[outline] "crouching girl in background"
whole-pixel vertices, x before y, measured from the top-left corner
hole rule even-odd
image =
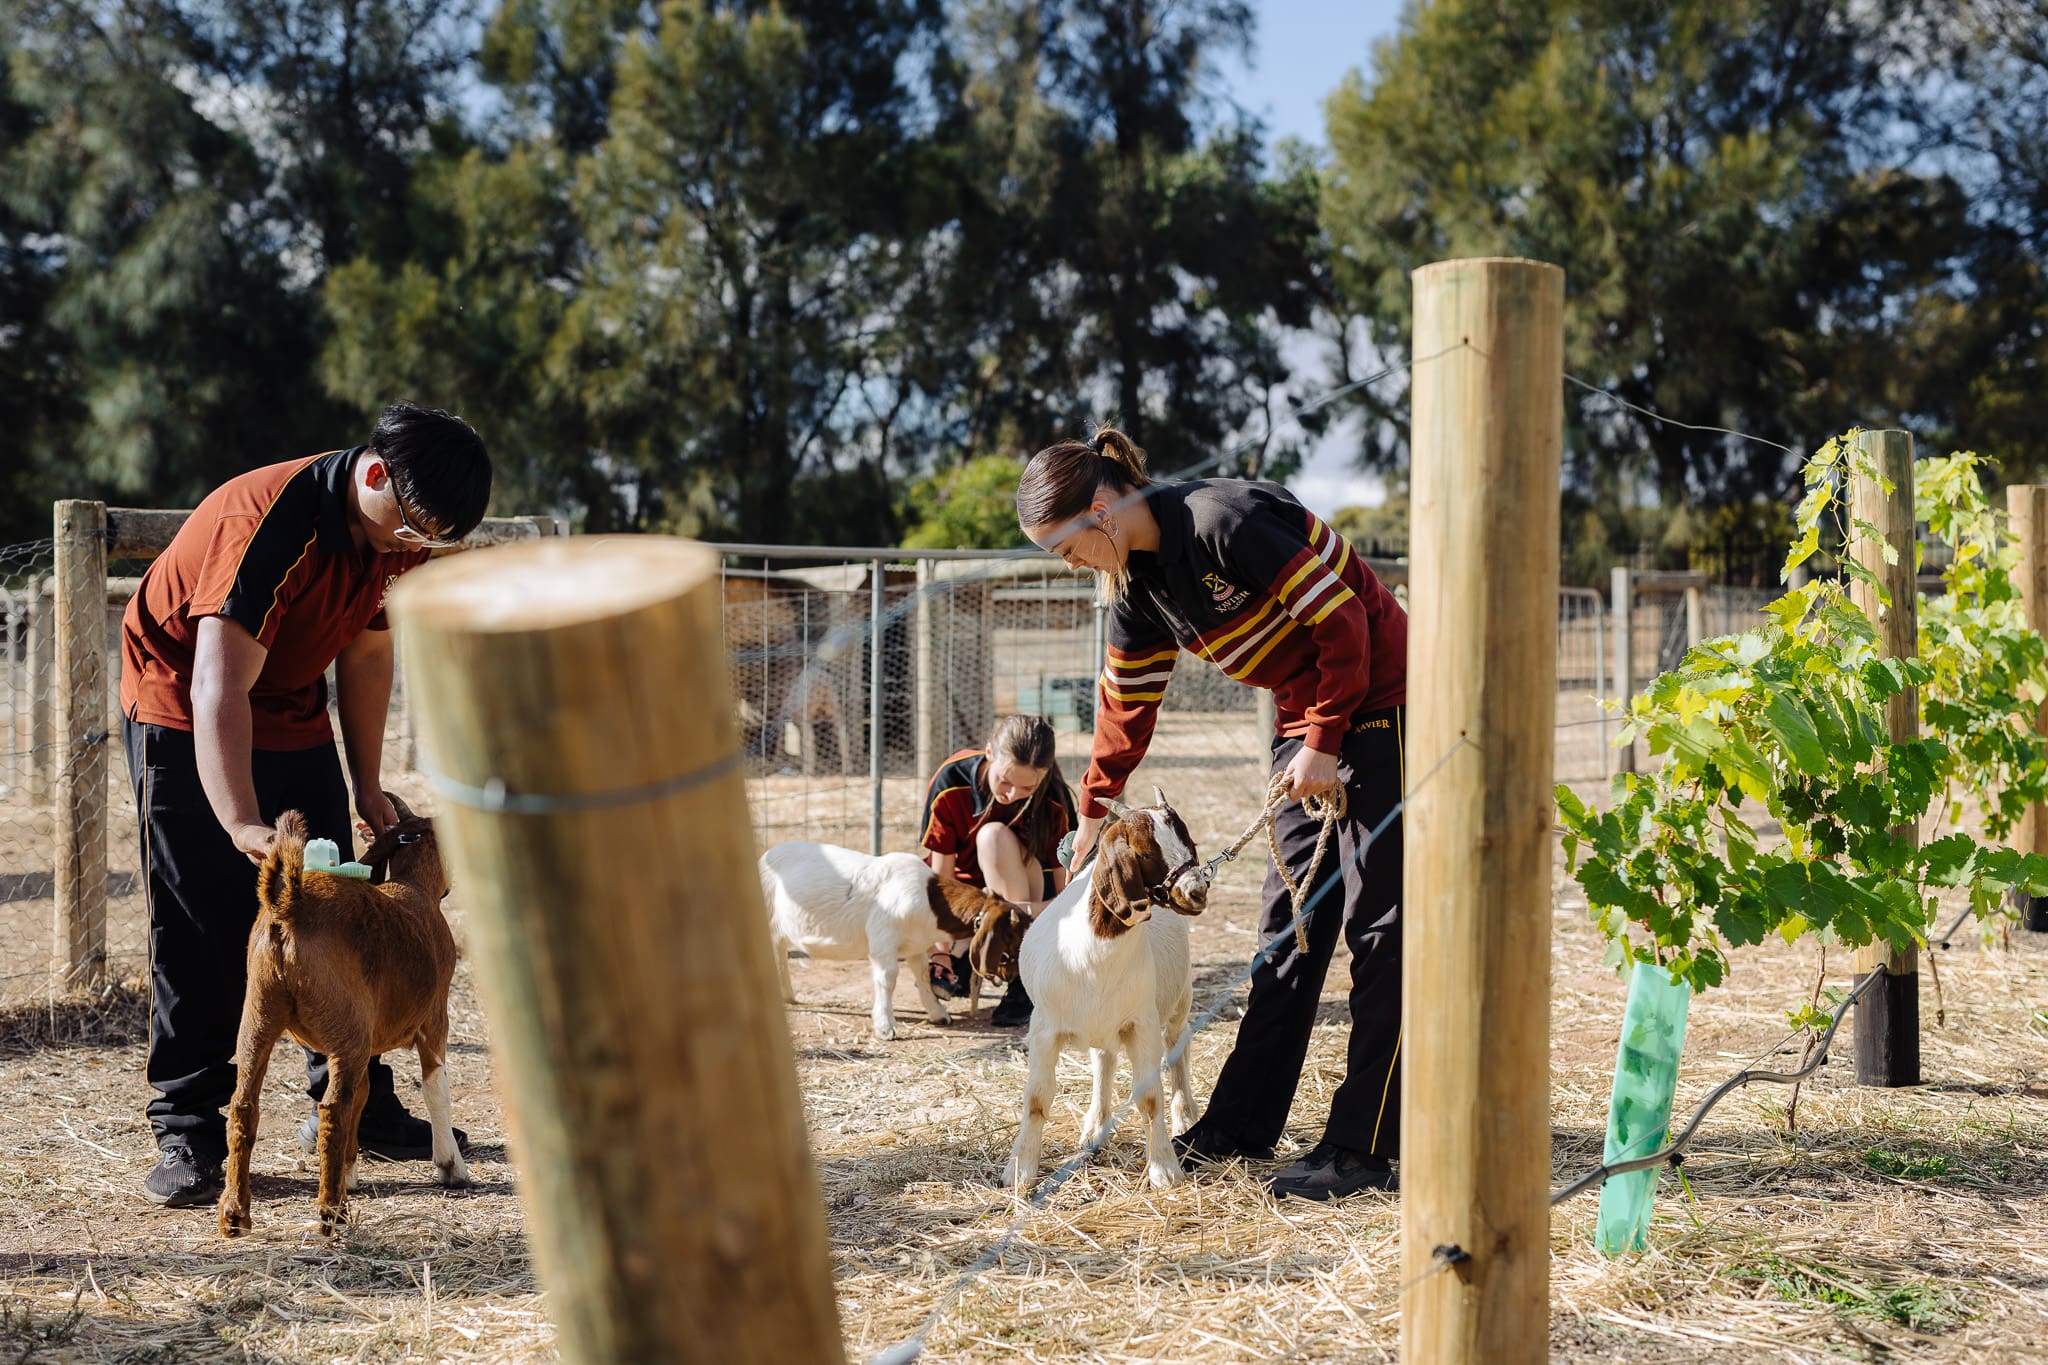
[[[954,754],[936,772],[929,783],[922,824],[922,845],[935,872],[993,892],[1035,913],[1065,886],[1069,876],[1056,857],[1060,841],[1078,825],[1074,798],[1056,763],[1054,727],[1043,717],[1012,715],[999,721],[987,746]],[[931,978],[935,992],[946,998],[966,998],[969,985],[963,943],[935,945],[932,953]],[[1032,1005],[1020,981],[1014,981],[990,1018],[1000,1028],[1027,1025]]]

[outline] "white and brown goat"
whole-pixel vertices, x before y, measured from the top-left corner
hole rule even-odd
[[[1018,948],[1031,921],[1028,910],[1000,896],[948,877],[940,878],[921,860],[907,852],[872,856],[830,844],[791,840],[771,847],[760,858],[760,876],[770,919],[771,937],[785,1001],[795,1003],[787,952],[795,946],[814,959],[869,960],[874,991],[872,1023],[875,1036],[886,1041],[896,1037],[893,996],[900,958],[914,957],[912,975],[930,1023],[945,1024],[950,1016],[933,991],[924,964],[924,946],[939,938],[970,939],[969,961],[975,980],[1006,981],[1015,977]]]
[[[226,1187],[219,1205],[219,1229],[229,1237],[252,1228],[248,1162],[258,1126],[260,1092],[274,1045],[283,1034],[328,1057],[329,1081],[318,1114],[318,1208],[323,1232],[340,1227],[347,1192],[356,1188],[357,1126],[368,1091],[367,1063],[378,1054],[409,1047],[417,1053],[431,1129],[432,1157],[444,1186],[465,1186],[470,1180],[453,1135],[445,1060],[449,1028],[448,993],[458,951],[440,905],[450,888],[431,824],[386,792],[401,819],[362,855],[374,878],[368,881],[304,870],[307,824],[297,811],[284,813],[257,877],[260,908],[247,947],[247,984],[236,1051],[237,1080],[229,1115]]]
[[[1156,787],[1156,804],[1142,809],[1107,801],[1113,819],[1100,832],[1094,858],[1039,915],[1022,942],[1018,972],[1035,1006],[1028,1034],[1029,1070],[1021,1119],[1006,1178],[1020,1192],[1036,1180],[1044,1122],[1054,1095],[1057,1058],[1068,1045],[1090,1048],[1093,1081],[1081,1132],[1084,1145],[1106,1135],[1118,1048],[1130,1057],[1136,1107],[1146,1123],[1148,1175],[1153,1186],[1171,1186],[1183,1176],[1170,1139],[1196,1119],[1185,1046],[1166,1073],[1172,1088],[1172,1129],[1161,1098],[1161,1061],[1186,1030],[1193,989],[1187,917],[1205,909],[1212,873],[1199,865],[1188,828]]]

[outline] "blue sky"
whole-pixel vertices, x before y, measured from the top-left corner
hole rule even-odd
[[[1290,136],[1318,146],[1325,142],[1321,103],[1349,71],[1368,67],[1373,41],[1395,32],[1403,6],[1402,0],[1264,0],[1256,5],[1257,27],[1255,48],[1249,63],[1230,57],[1220,63],[1222,80],[1233,98],[1266,124],[1269,143]],[[1350,468],[1352,444],[1340,427],[1322,442],[1290,485],[1311,509],[1325,516],[1349,504],[1371,505],[1382,501],[1382,485]],[[1319,373],[1323,365],[1313,344],[1288,347],[1289,358],[1306,373]]]
[[[1256,5],[1256,47],[1249,65],[1232,57],[1221,62],[1221,75],[1237,101],[1266,122],[1270,139],[1291,136],[1320,145],[1324,136],[1321,102],[1350,70],[1367,66],[1373,41],[1396,30],[1403,0],[1264,0]]]

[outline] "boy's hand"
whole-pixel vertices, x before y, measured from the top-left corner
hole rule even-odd
[[[374,787],[363,789],[358,798],[358,809],[362,819],[362,826],[367,827],[368,837],[373,839],[398,824],[398,816],[391,802],[381,789]]]
[[[266,825],[250,823],[237,826],[231,833],[231,838],[236,848],[244,853],[253,864],[261,865],[276,837],[275,828]]]

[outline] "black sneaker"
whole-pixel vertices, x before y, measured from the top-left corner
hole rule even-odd
[[[146,1177],[145,1192],[150,1201],[169,1208],[185,1208],[214,1203],[223,1190],[224,1180],[221,1162],[199,1157],[183,1146],[168,1146],[160,1150],[159,1161]]]
[[[432,1156],[432,1130],[429,1122],[394,1105],[394,1112],[373,1117],[367,1108],[358,1125],[358,1149],[360,1153],[392,1161],[430,1160]],[[298,1135],[302,1149],[310,1156],[318,1153],[318,1116],[317,1112],[302,1123]],[[458,1150],[464,1157],[470,1153],[466,1131],[456,1126],[451,1131]]]
[[[1358,1153],[1324,1139],[1301,1159],[1275,1173],[1268,1181],[1268,1190],[1276,1199],[1289,1196],[1316,1201],[1339,1199],[1370,1189],[1389,1191],[1398,1189],[1398,1178],[1387,1158]]]
[[[969,997],[970,982],[969,977],[970,967],[967,955],[963,953],[950,956],[951,970],[950,975],[934,961],[929,966],[929,978],[933,993],[943,1000],[963,1000]]]
[[[1173,1140],[1174,1151],[1184,1165],[1223,1165],[1235,1160],[1264,1162],[1273,1160],[1275,1155],[1271,1147],[1256,1147],[1243,1144],[1207,1129],[1200,1121]]]
[[[1011,982],[1004,997],[991,1011],[990,1021],[993,1026],[1002,1028],[1027,1027],[1032,1017],[1033,1005],[1020,980]]]

